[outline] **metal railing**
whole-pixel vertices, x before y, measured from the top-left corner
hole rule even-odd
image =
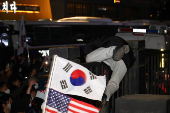
[[[146,62],[146,67],[145,71],[146,75],[145,77],[146,89],[146,93],[150,94],[154,94],[169,95],[170,93],[170,51],[148,51],[150,52],[146,52],[145,60]]]
[[[108,113],[115,113],[115,102],[116,98],[126,95],[130,94],[134,94],[142,92],[140,88],[144,87],[146,89],[145,92],[147,94],[152,94],[169,95],[170,93],[170,51],[150,51],[146,50],[144,55],[144,66],[140,72],[140,65],[136,65],[139,63],[139,64],[143,64],[136,61],[133,67],[127,73],[119,85],[119,87],[118,91],[113,94],[109,102],[110,110],[110,112]],[[103,63],[95,62],[91,62],[93,63],[88,63],[80,64],[87,68],[93,73],[99,76],[100,75],[106,75],[106,79],[108,83],[112,73],[110,67]],[[78,99],[89,103],[99,108],[101,108],[101,102],[97,101],[89,100],[81,97],[81,98]],[[144,81],[142,80],[141,82],[140,76],[145,76]],[[137,53],[139,54],[135,56],[138,58],[141,54]],[[134,86],[135,84],[139,86]],[[145,69],[145,73],[144,71]]]
[[[93,63],[88,63],[80,64],[90,70],[91,72],[98,76],[101,75],[106,75],[106,82],[107,84],[111,76],[112,72],[110,68],[110,67],[103,63],[95,62],[91,62]],[[119,88],[117,92],[114,93],[116,94],[113,94],[109,102],[110,112],[108,113],[114,113],[115,109],[115,99],[118,97],[122,96],[126,94],[128,94],[128,85],[125,84],[128,84],[129,76],[128,78],[128,73],[127,73],[124,78],[121,82],[119,86]],[[81,97],[82,98],[78,98],[82,101],[87,102],[94,105],[95,106],[99,108],[101,108],[101,102],[97,101],[89,100],[85,98]]]

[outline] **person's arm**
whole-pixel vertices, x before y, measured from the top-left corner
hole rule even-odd
[[[24,82],[22,86],[17,88],[17,89],[12,92],[11,95],[14,99],[15,98],[21,94],[23,90],[26,86],[28,84],[28,80],[32,77],[30,75]]]
[[[32,81],[31,80],[27,89],[26,94],[30,94],[30,92],[33,84],[34,85],[36,82],[37,81],[33,80]]]
[[[40,68],[39,67],[40,70],[44,67],[45,63],[44,61],[43,61]]]
[[[31,91],[32,87],[36,82],[37,81],[34,80],[30,81],[27,89],[26,94],[23,98],[23,101],[25,112],[28,112],[30,101],[31,95]]]
[[[25,59],[25,57],[22,57],[22,61],[21,59],[20,65],[22,65],[24,63]]]

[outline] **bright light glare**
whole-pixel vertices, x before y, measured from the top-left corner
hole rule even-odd
[[[6,46],[8,46],[8,40],[6,40],[2,39],[2,43]],[[0,42],[1,44],[1,39]]]
[[[48,61],[45,61],[46,66],[48,63]]]
[[[162,68],[164,68],[164,58],[162,58]]]
[[[162,54],[162,57],[164,57],[164,54]]]
[[[146,33],[146,29],[133,29],[133,32],[142,33]]]
[[[77,39],[77,41],[83,41],[83,39]]]
[[[28,42],[31,38],[32,37],[26,37],[26,42]]]
[[[42,54],[42,56],[49,56],[49,50],[39,50],[38,52]]]
[[[164,30],[164,33],[167,34],[167,30]]]
[[[2,36],[7,36],[7,34],[6,33],[2,33]]]

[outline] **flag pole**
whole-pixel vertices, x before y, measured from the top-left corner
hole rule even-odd
[[[26,36],[25,29],[24,16],[24,14],[22,14],[22,16],[20,24],[20,30],[18,40],[18,45],[19,47],[18,48],[17,55],[23,54],[24,52],[24,44],[25,46],[24,42],[25,34]]]
[[[53,59],[52,62],[53,60],[52,64],[51,66],[52,66],[50,70],[50,75],[48,79],[48,83],[46,84],[48,84],[46,88],[47,90],[45,94],[45,96],[44,101],[45,99],[44,103],[45,105],[43,109],[43,113],[45,113],[45,111],[47,100],[48,95],[49,91],[49,87],[51,86],[51,82],[53,77],[52,71],[53,73],[54,69],[55,65],[54,67],[55,61],[54,60],[56,60],[56,58],[55,59],[53,55]],[[57,58],[59,56],[56,55]],[[52,74],[52,75],[51,76],[51,74]]]

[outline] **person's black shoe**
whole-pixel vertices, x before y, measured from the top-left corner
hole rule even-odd
[[[105,94],[103,94],[102,100],[102,104],[105,104],[106,103],[107,95]]]
[[[105,101],[107,102],[103,105],[102,103],[102,107],[99,112],[100,113],[109,113],[109,101]]]
[[[113,53],[113,58],[112,56],[113,60],[118,61],[122,58],[124,54],[128,53],[130,49],[129,46],[130,45],[125,45],[121,47],[116,47]]]
[[[102,106],[99,112],[100,113],[109,113],[109,101],[106,101],[107,97],[106,94],[104,94],[102,100]]]

